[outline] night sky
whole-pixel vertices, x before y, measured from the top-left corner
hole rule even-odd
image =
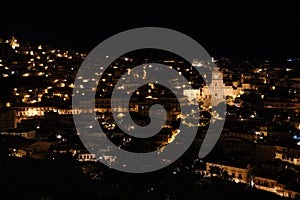
[[[52,44],[58,47],[64,47],[87,51],[91,50],[98,44],[105,39],[117,33],[133,28],[147,26],[156,26],[174,29],[188,35],[196,40],[214,57],[219,57],[224,56],[243,59],[264,58],[277,58],[300,57],[300,32],[299,28],[300,22],[300,13],[295,5],[281,3],[277,5],[252,5],[244,3],[236,7],[236,5],[204,5],[180,4],[163,6],[153,2],[148,2],[140,3],[139,8],[116,4],[109,5],[101,4],[103,6],[91,5],[73,8],[57,6],[48,7],[28,7],[9,9],[3,9],[1,13],[2,24],[0,31],[0,36],[6,36],[13,35],[21,39],[39,43]]]

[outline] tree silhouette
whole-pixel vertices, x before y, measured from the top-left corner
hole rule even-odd
[[[232,178],[226,170],[218,166],[214,165],[210,167],[209,172],[212,178],[213,177],[217,177],[223,179],[221,180],[226,180],[230,181]]]

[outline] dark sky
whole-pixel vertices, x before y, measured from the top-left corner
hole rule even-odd
[[[51,44],[62,47],[78,49],[89,51],[102,41],[112,35],[131,28],[147,26],[156,26],[174,29],[190,36],[196,40],[214,57],[226,56],[246,59],[250,58],[289,57],[293,57],[300,56],[300,13],[297,9],[296,5],[285,4],[281,3],[277,5],[251,5],[245,3],[241,5],[204,5],[180,4],[163,6],[157,3],[141,2],[139,8],[122,5],[104,5],[100,6],[94,5],[73,8],[56,6],[48,7],[27,7],[2,10],[1,14],[2,24],[0,30],[0,36],[14,35],[23,40],[28,40],[34,42]]]

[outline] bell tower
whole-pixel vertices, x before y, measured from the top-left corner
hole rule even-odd
[[[209,87],[209,91],[211,96],[212,104],[212,106],[219,104],[220,102],[225,101],[225,85],[223,82],[223,73],[216,67],[214,67],[212,71],[212,78],[211,83]]]

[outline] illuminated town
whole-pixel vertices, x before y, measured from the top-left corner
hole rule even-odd
[[[90,199],[185,199],[200,199],[201,195],[208,194],[213,197],[215,188],[229,198],[233,195],[247,199],[286,199],[300,199],[300,73],[299,69],[300,58],[288,58],[284,60],[254,60],[236,61],[225,57],[213,58],[211,63],[204,63],[196,58],[191,64],[175,55],[166,53],[164,59],[154,59],[130,54],[122,56],[113,62],[105,74],[95,74],[99,79],[86,79],[79,77],[83,83],[90,83],[96,93],[95,111],[100,125],[107,133],[107,137],[121,148],[136,152],[145,152],[157,149],[163,150],[165,146],[175,141],[179,130],[177,125],[181,122],[186,127],[198,126],[198,133],[192,145],[184,155],[174,163],[161,171],[144,175],[145,183],[141,185],[137,182],[142,178],[138,175],[125,175],[101,164],[94,155],[88,152],[81,142],[74,124],[73,115],[94,111],[83,108],[91,102],[81,102],[77,109],[72,108],[72,92],[85,96],[84,87],[75,88],[74,81],[78,69],[86,57],[88,52],[61,49],[45,44],[34,45],[12,36],[8,38],[0,38],[0,151],[1,175],[7,173],[5,180],[8,184],[2,183],[0,191],[0,199],[7,199],[12,195],[27,195],[33,199],[58,199],[57,195],[66,195],[70,197],[73,190],[84,197],[87,191]],[[125,73],[129,73],[129,79],[124,81],[128,84],[134,84],[135,79],[147,79],[147,69],[153,67],[150,63],[160,63],[178,71],[179,75],[186,77],[194,89],[185,89],[186,86],[175,80],[172,82],[183,92],[179,94],[188,107],[191,101],[199,104],[200,119],[198,124],[189,123],[189,118],[193,118],[195,113],[182,114],[176,97],[168,90],[154,83],[149,83],[135,92],[130,101],[128,108],[134,121],[138,124],[149,124],[148,113],[149,107],[155,103],[163,104],[167,111],[168,117],[166,123],[162,125],[162,130],[157,136],[142,140],[127,136],[118,127],[113,119],[110,99],[112,90],[119,78]],[[224,129],[216,146],[206,158],[199,159],[197,155],[211,119],[216,113],[211,112],[211,104],[218,105],[222,98],[226,99],[227,110]],[[66,180],[75,175],[72,187],[65,189],[50,184],[51,175],[45,175],[44,189],[35,189],[40,182],[26,187],[28,177],[11,179],[23,170],[30,171],[31,161],[42,168],[46,165],[52,173],[39,169],[35,171],[41,175],[54,173],[55,181],[60,182],[60,173],[64,174],[61,178]],[[212,63],[218,67],[211,67],[211,81],[209,85],[205,84],[202,76],[198,74],[194,67],[209,67]],[[115,111],[119,113],[118,118],[123,119],[126,100],[116,99],[121,106]],[[143,74],[131,73],[131,69],[138,65],[144,65]],[[187,194],[180,194],[177,187],[184,183]],[[114,157],[104,155],[103,159],[114,162]],[[215,96],[215,102],[211,102],[211,95]],[[135,127],[128,124],[128,130]],[[72,165],[74,172],[68,169]],[[152,176],[159,179],[155,181]],[[131,195],[135,197],[125,198]]]

